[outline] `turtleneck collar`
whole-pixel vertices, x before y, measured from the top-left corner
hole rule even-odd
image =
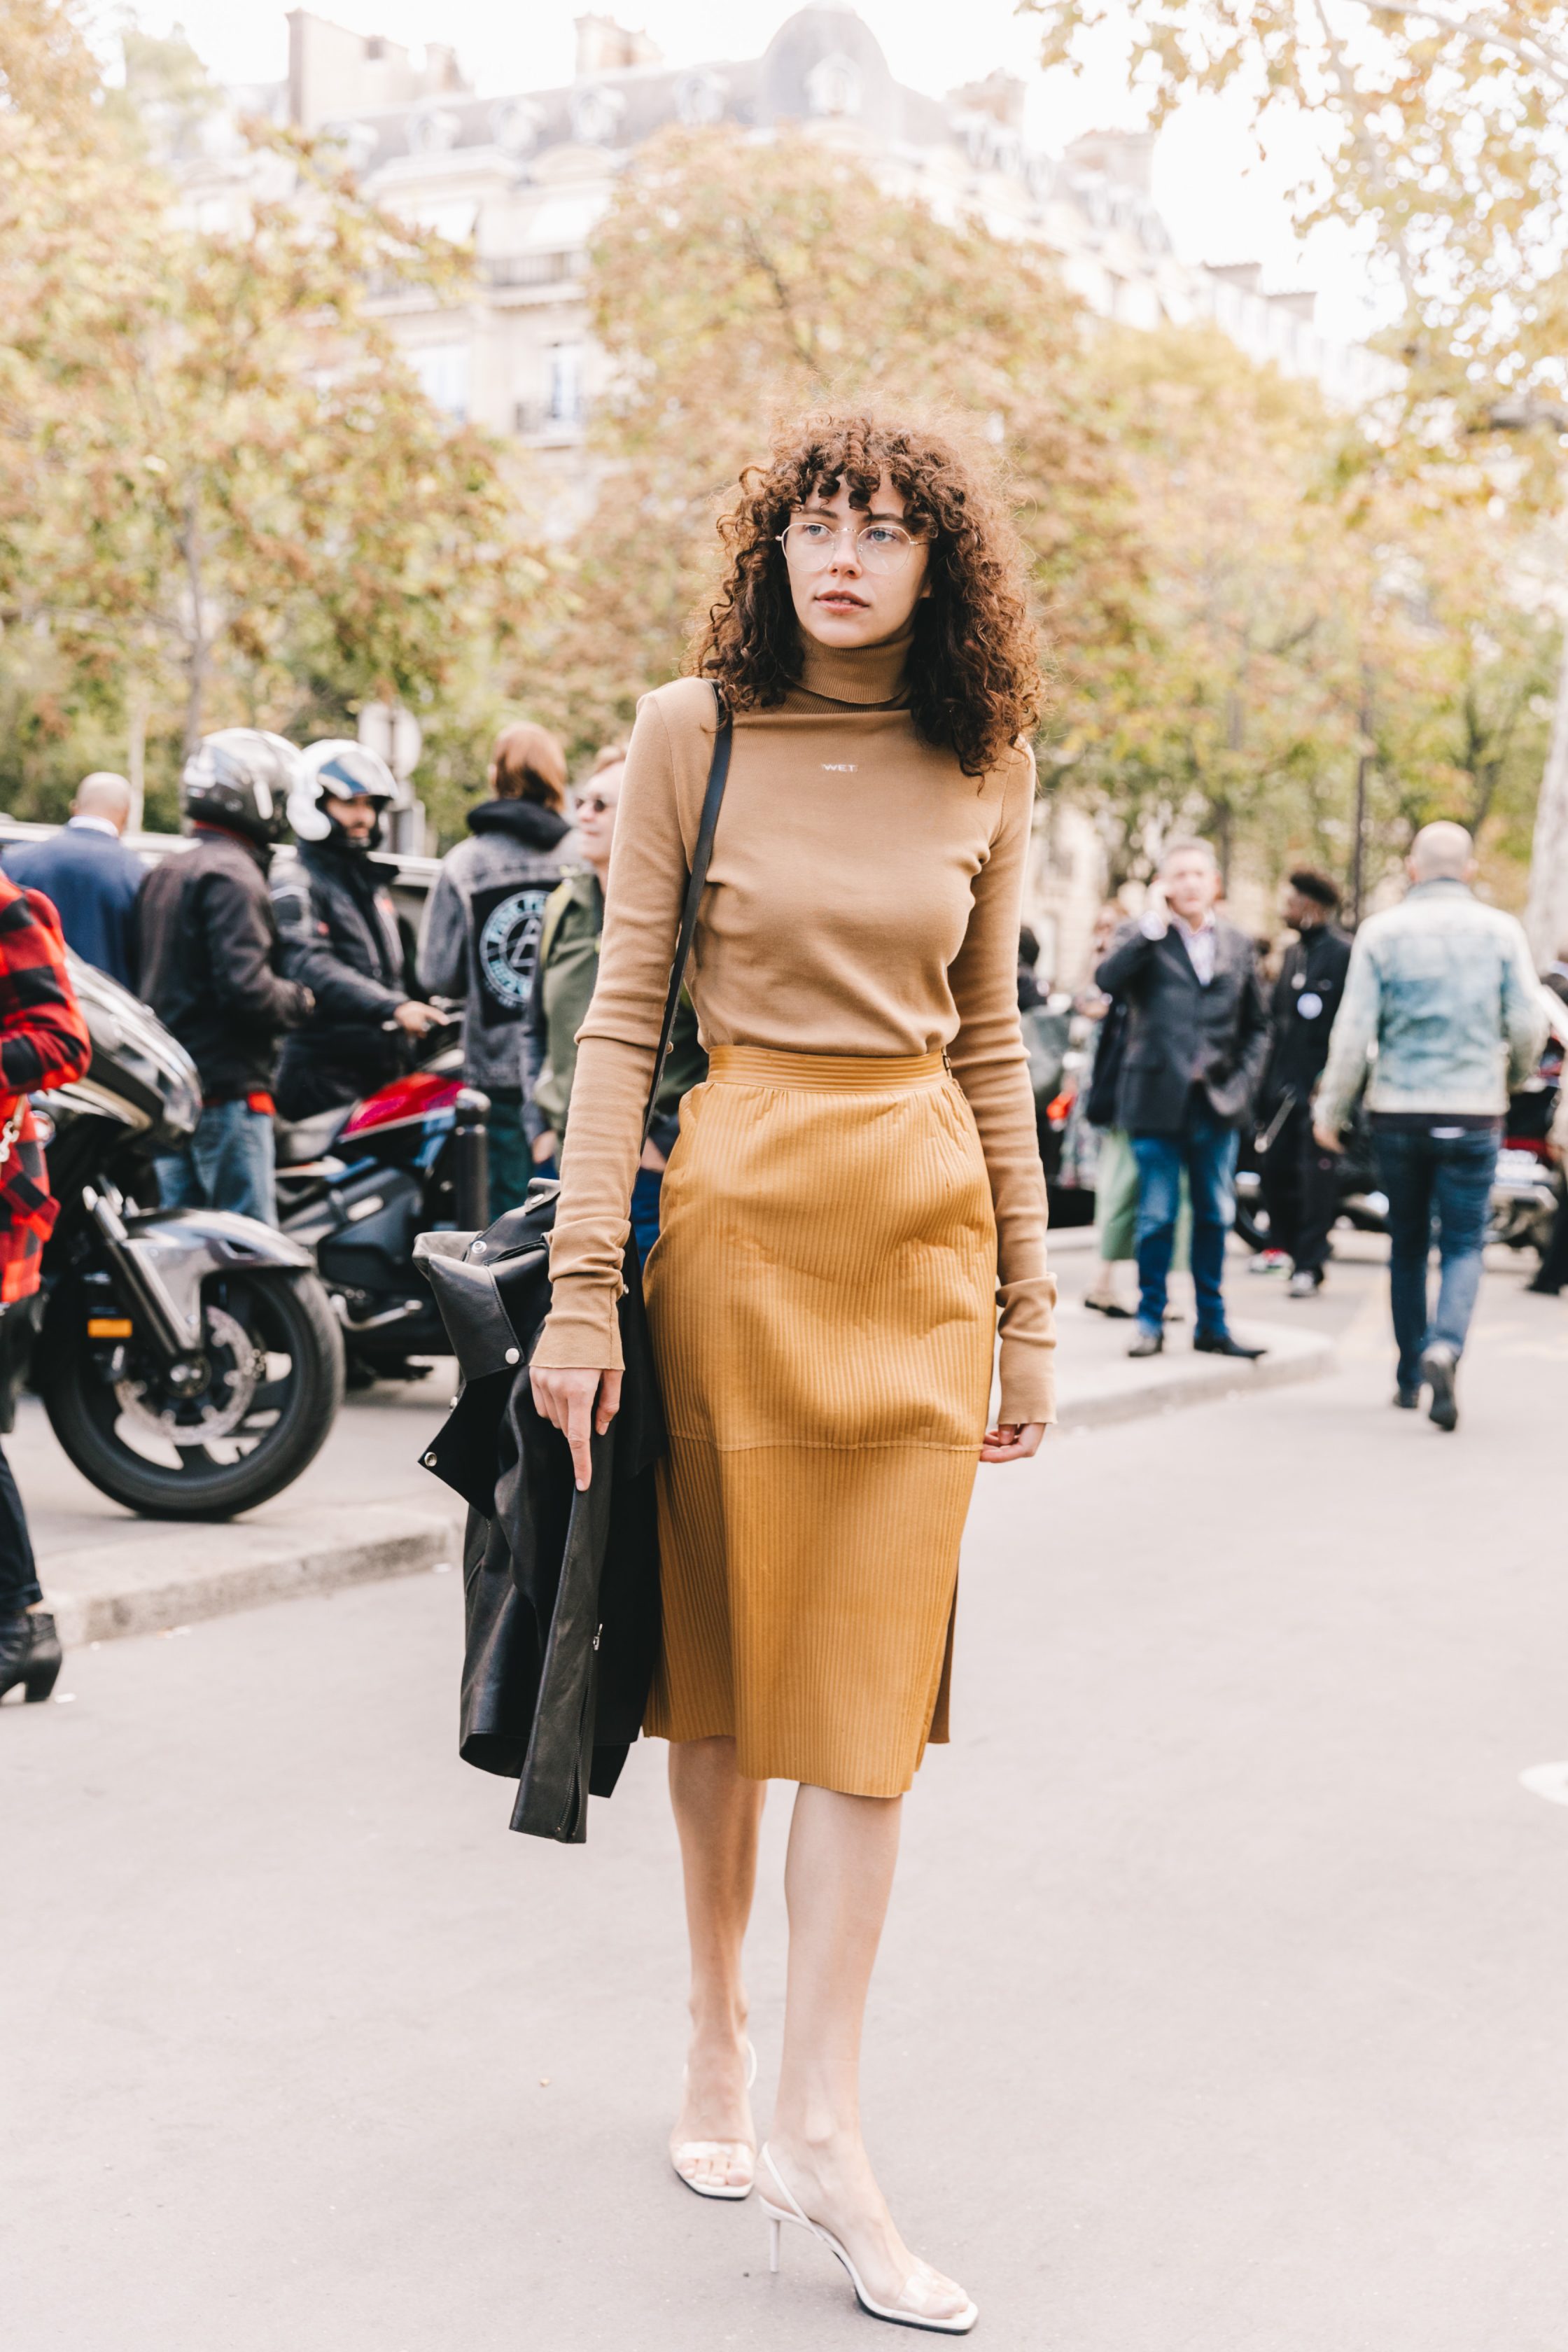
[[[872,646],[847,648],[826,646],[802,630],[799,684],[808,694],[835,702],[869,707],[893,704],[902,698],[905,667],[913,635],[912,619],[896,636]]]

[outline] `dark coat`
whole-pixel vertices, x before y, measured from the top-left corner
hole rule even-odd
[[[1089,1124],[1104,1131],[1117,1125],[1117,1104],[1126,1040],[1127,1007],[1122,1000],[1111,999],[1097,1028],[1090,1080],[1084,1113]]]
[[[1287,950],[1270,1002],[1270,1047],[1262,1092],[1264,1102],[1273,1108],[1289,1094],[1296,1102],[1308,1102],[1326,1063],[1331,1032],[1341,1003],[1351,951],[1350,938],[1326,922],[1303,932]]]
[[[280,945],[268,892],[266,851],[235,832],[198,824],[188,853],[169,855],[147,874],[135,906],[136,961],[142,995],[195,1060],[206,1104],[217,1104],[270,1090],[280,1037],[305,1021],[311,1003],[304,986],[282,975]]]
[[[1117,1124],[1133,1133],[1176,1135],[1186,1126],[1194,1086],[1201,1088],[1213,1115],[1224,1125],[1237,1128],[1247,1117],[1268,1047],[1267,1015],[1252,940],[1237,927],[1218,920],[1213,981],[1203,986],[1174,924],[1161,940],[1150,940],[1136,922],[1123,926],[1096,973],[1097,985],[1106,993],[1128,1001],[1127,1032],[1117,1099]]]
[[[593,1475],[586,1494],[576,1492],[566,1441],[534,1408],[527,1364],[551,1302],[547,1258],[557,1187],[543,1185],[476,1239],[467,1258],[423,1258],[465,1381],[458,1404],[420,1460],[470,1506],[464,1559],[466,1633],[458,1753],[479,1769],[520,1780],[511,1828],[568,1843],[585,1839],[588,1794],[609,1796],[640,1727],[659,1643],[658,1564],[654,1468],[666,1439],[633,1243],[629,1244],[619,1318],[626,1368],[621,1408],[606,1434],[593,1439]]]
[[[428,994],[464,999],[464,1069],[469,1084],[492,1092],[521,1087],[519,1026],[528,1007],[543,908],[563,873],[557,851],[570,829],[567,819],[539,804],[521,800],[491,800],[468,812],[469,840],[458,844],[444,858],[426,908],[418,952],[419,981]]]
[[[128,988],[133,988],[133,909],[145,871],[139,858],[118,839],[91,824],[68,824],[47,840],[18,845],[6,853],[5,869],[22,887],[41,891],[57,908],[67,945],[86,961]]]
[[[405,983],[405,951],[391,893],[368,856],[329,842],[303,845],[272,871],[271,894],[288,976],[309,987],[316,1002],[310,1018],[285,1042],[276,1087],[280,1115],[297,1119],[374,1090],[408,1065],[402,1033],[385,1026],[412,992]]]

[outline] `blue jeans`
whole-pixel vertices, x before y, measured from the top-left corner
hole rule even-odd
[[[272,1225],[277,1224],[273,1119],[266,1113],[252,1111],[243,1098],[204,1108],[194,1138],[179,1153],[158,1158],[155,1163],[162,1203],[169,1207],[206,1206],[248,1215]]]
[[[488,1123],[489,1212],[491,1222],[523,1202],[532,1178],[548,1171],[532,1163],[531,1144],[523,1128],[521,1115],[521,1088],[489,1088],[490,1108]]]
[[[630,1221],[637,1242],[639,1260],[644,1265],[658,1234],[663,1171],[642,1168],[637,1173],[630,1206]]]
[[[1462,1352],[1483,1272],[1483,1249],[1500,1140],[1497,1129],[1454,1130],[1436,1114],[1428,1129],[1383,1127],[1374,1114],[1373,1122],[1381,1185],[1389,1201],[1391,1306],[1398,1354],[1397,1383],[1406,1392],[1419,1387],[1421,1358],[1426,1347],[1441,1342]],[[1434,1238],[1439,1250],[1440,1277],[1436,1314],[1429,1311],[1428,1264]]]
[[[1133,1134],[1131,1139],[1140,1181],[1135,1250],[1140,1283],[1139,1322],[1147,1331],[1163,1332],[1183,1172],[1187,1174],[1192,1210],[1191,1264],[1195,1294],[1197,1336],[1223,1336],[1226,1329],[1222,1286],[1226,1244],[1235,1216],[1234,1178],[1238,1149],[1238,1131],[1219,1122],[1206,1107],[1192,1113],[1177,1136]]]

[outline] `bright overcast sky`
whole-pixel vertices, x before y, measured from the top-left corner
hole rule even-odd
[[[1339,236],[1320,237],[1305,253],[1293,234],[1286,194],[1312,166],[1310,142],[1297,136],[1260,166],[1237,111],[1201,100],[1167,128],[1157,157],[1155,194],[1180,251],[1194,261],[1262,261],[1268,287],[1313,286],[1321,292],[1319,324],[1331,336],[1352,338],[1371,323],[1364,273]],[[1079,81],[1033,73],[1038,20],[1017,16],[1009,0],[860,0],[858,13],[878,36],[900,80],[935,95],[1002,64],[1030,79],[1031,135],[1054,152],[1079,131],[1137,123],[1139,110],[1126,92],[1113,47],[1100,71]],[[319,10],[338,23],[411,44],[436,37],[454,43],[467,76],[486,94],[552,86],[571,78],[574,19],[586,0],[337,0]],[[148,30],[164,31],[179,21],[216,77],[227,82],[281,79],[286,67],[287,32],[284,12],[259,0],[145,0],[135,12]],[[790,11],[786,0],[727,0],[722,8],[695,0],[598,0],[602,10],[648,31],[672,65],[759,54]]]

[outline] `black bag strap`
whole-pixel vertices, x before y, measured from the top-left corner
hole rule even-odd
[[[642,1132],[642,1142],[647,1142],[671,1043],[680,994],[694,940],[700,899],[704,889],[729,770],[732,738],[732,721],[719,688],[714,687],[718,722],[697,838],[694,848]]]

